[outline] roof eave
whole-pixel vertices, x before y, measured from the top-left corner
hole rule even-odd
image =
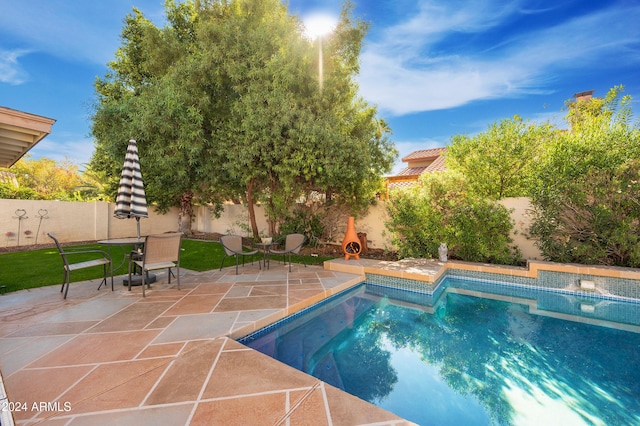
[[[51,133],[52,126],[57,120],[0,106],[0,167],[10,167],[14,164],[38,143],[44,138]]]

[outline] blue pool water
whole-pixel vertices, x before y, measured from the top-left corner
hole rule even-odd
[[[431,296],[371,285],[361,285],[303,313],[241,339],[242,343],[420,425],[623,425],[640,424],[640,304],[504,286],[494,284],[447,278],[442,293],[434,303]]]

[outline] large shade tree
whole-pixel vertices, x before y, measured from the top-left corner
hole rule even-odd
[[[213,203],[228,199],[244,200],[248,204],[254,236],[258,234],[253,207],[255,201],[266,201],[273,231],[291,204],[307,191],[316,190],[357,208],[368,200],[380,175],[390,169],[396,153],[385,132],[380,132],[376,111],[358,96],[354,78],[358,71],[358,56],[367,26],[351,19],[351,6],[347,4],[333,35],[321,45],[325,51],[325,80],[321,91],[317,71],[317,46],[305,37],[300,19],[288,14],[286,7],[279,0],[189,1],[178,4],[169,0],[166,4],[168,25],[158,29],[137,10],[126,18],[122,35],[123,43],[110,67],[110,73],[95,82],[98,95],[92,128],[98,146],[91,165],[98,169],[117,171],[129,137],[135,136],[139,144],[148,197],[162,208],[180,204],[186,230],[190,224],[190,211],[194,202]]]

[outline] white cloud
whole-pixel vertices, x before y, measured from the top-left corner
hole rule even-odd
[[[19,58],[29,53],[27,50],[17,49],[19,50],[4,50],[0,49],[0,83],[5,83],[13,85],[20,85],[28,79],[28,74],[23,70],[18,61]]]
[[[93,140],[89,138],[78,138],[73,135],[56,135],[52,133],[36,145],[29,153],[35,158],[40,158],[44,157],[52,159],[59,162],[69,160],[79,166],[88,162],[93,154],[94,148]]]
[[[499,24],[508,23],[515,15],[537,13],[521,10],[517,2],[505,9],[490,1],[478,4],[472,0],[463,2],[445,3],[425,2],[419,13],[406,21],[386,30],[375,43],[365,46],[361,59],[361,72],[358,79],[363,96],[371,102],[377,104],[382,112],[397,115],[456,107],[478,100],[511,97],[534,93],[544,93],[556,73],[583,69],[616,58],[621,61],[639,61],[637,51],[630,55],[628,51],[638,44],[640,28],[635,21],[640,12],[640,6],[615,6],[610,9],[564,22],[548,28],[514,35],[478,52],[469,51],[467,46],[456,46],[448,41],[466,33],[470,43],[474,35]]]
[[[126,0],[67,2],[44,0],[17,1],[11,0],[0,0],[0,27],[3,32],[18,40],[31,50],[38,50],[58,57],[101,64],[106,64],[113,56],[120,43],[119,37],[123,26],[123,18],[132,12],[132,1]],[[141,0],[135,4],[148,18],[154,21],[164,15],[163,1]]]
[[[386,49],[390,46],[407,47],[413,50],[423,48],[454,33],[479,33],[497,25],[519,10],[519,1],[514,1],[507,3],[501,0],[484,0],[442,1],[420,0],[418,4],[418,13],[406,21],[385,30],[383,43]]]

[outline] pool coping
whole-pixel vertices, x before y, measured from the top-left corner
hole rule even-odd
[[[364,275],[369,273],[430,283],[436,283],[449,269],[461,270],[527,278],[538,278],[540,273],[544,271],[613,278],[640,280],[640,269],[632,268],[594,265],[569,264],[532,260],[528,262],[526,267],[455,261],[442,262],[431,259],[417,259],[409,258],[396,261],[380,261],[368,259],[351,260],[337,259],[324,262],[324,268],[331,271]]]

